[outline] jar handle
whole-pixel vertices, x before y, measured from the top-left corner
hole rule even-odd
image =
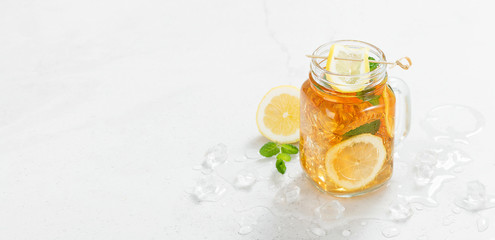
[[[395,125],[395,146],[398,147],[407,136],[409,132],[411,123],[411,112],[410,93],[408,85],[401,79],[394,77],[389,77],[388,82],[389,85],[392,89],[396,97]]]

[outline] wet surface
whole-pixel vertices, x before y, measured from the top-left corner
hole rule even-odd
[[[419,143],[404,146],[395,153],[394,176],[386,185],[374,192],[354,198],[336,198],[318,190],[304,174],[296,157],[287,163],[287,172],[283,176],[275,170],[275,159],[261,157],[254,148],[246,150],[242,156],[226,156],[228,149],[220,144],[215,145],[206,152],[204,162],[197,167],[199,181],[187,192],[195,203],[208,203],[212,209],[221,204],[223,211],[231,211],[238,224],[237,229],[232,229],[241,239],[272,238],[283,237],[307,239],[327,238],[332,239],[378,239],[399,238],[403,233],[416,239],[435,239],[439,237],[448,237],[459,231],[471,231],[475,234],[490,232],[489,222],[494,220],[495,197],[488,192],[484,183],[465,177],[462,172],[470,170],[472,162],[477,161],[466,148],[469,144],[469,139],[479,132],[484,124],[483,117],[474,109],[462,106],[447,105],[431,109],[421,124],[429,136]],[[450,113],[459,114],[456,120],[467,123],[461,127],[452,122],[438,125]],[[421,225],[421,218],[433,215],[438,217],[436,226]],[[437,233],[430,236],[431,228],[443,228],[441,236]],[[416,222],[416,228],[407,228],[409,222]]]

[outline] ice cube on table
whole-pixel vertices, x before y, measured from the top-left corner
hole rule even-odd
[[[487,198],[485,187],[482,183],[476,180],[477,181],[472,181],[467,183],[467,188],[466,195],[462,198],[455,200],[455,204],[464,209],[472,211],[484,209],[488,199]]]
[[[410,204],[404,197],[400,196],[398,196],[396,200],[389,206],[389,216],[391,220],[398,221],[404,221],[408,219],[413,215],[413,211]]]
[[[226,190],[225,186],[219,183],[214,177],[210,176],[206,177],[204,177],[200,179],[194,187],[191,193],[191,194],[196,200],[200,202],[207,201],[213,202],[217,201],[222,197]]]
[[[480,217],[477,221],[477,226],[478,232],[482,232],[488,229],[489,224],[488,223],[488,219],[484,217]]]
[[[290,185],[286,187],[284,191],[283,197],[286,203],[292,203],[296,202],[299,198],[300,192],[300,187],[295,185]]]
[[[252,232],[253,228],[250,226],[241,226],[238,232],[241,235],[246,235]]]
[[[434,172],[434,170],[432,166],[422,163],[417,163],[415,167],[415,172],[414,179],[417,185],[422,186],[424,186],[430,183]]]
[[[313,227],[312,229],[311,227],[311,232],[315,235],[321,237],[326,235],[326,231],[323,229],[317,227]]]
[[[400,234],[400,230],[398,228],[394,227],[387,227],[383,229],[382,230],[382,235],[387,238],[390,238],[398,236]]]
[[[251,186],[256,182],[257,179],[257,175],[256,172],[249,170],[244,170],[240,172],[239,172],[234,182],[234,186],[239,189],[252,187]]]
[[[349,237],[351,235],[351,231],[349,230],[343,230],[342,232],[342,236],[347,237]]]
[[[228,153],[227,147],[224,143],[220,143],[212,147],[207,150],[204,156],[204,160],[202,164],[203,169],[204,169],[203,173],[207,174],[211,173],[214,168],[219,165],[227,161]]]
[[[422,186],[426,185],[431,182],[432,177],[433,177],[435,165],[437,164],[437,156],[435,152],[429,150],[425,150],[417,154],[416,156],[415,173],[414,178],[417,185]]]
[[[332,200],[330,201],[325,203],[315,209],[315,214],[318,219],[319,220],[324,223],[333,221],[342,217],[345,211],[345,207],[338,201],[336,200]]]

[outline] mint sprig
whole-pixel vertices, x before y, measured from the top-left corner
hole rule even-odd
[[[289,162],[291,159],[291,154],[297,154],[299,151],[297,147],[290,144],[279,144],[272,142],[268,142],[261,147],[259,151],[260,154],[265,157],[271,157],[276,155],[277,160],[275,166],[279,173],[284,174],[286,171],[286,167],[285,162]]]
[[[344,139],[350,138],[350,137],[366,133],[375,134],[376,134],[379,128],[381,123],[380,120],[376,120],[369,123],[364,124],[358,127],[347,132],[343,135],[342,135]]]
[[[282,160],[286,162],[290,161],[291,160],[291,156],[289,154],[285,153],[282,153],[278,154],[276,158],[278,159],[276,160]]]
[[[297,154],[298,152],[298,148],[290,144],[282,144],[281,147],[281,151],[282,153],[293,154]]]
[[[370,72],[376,69],[379,65],[379,63],[375,63],[369,62],[369,64]],[[372,57],[368,57],[369,60],[376,60]]]
[[[284,161],[279,159],[279,160],[276,161],[276,167],[279,173],[280,172],[282,174],[284,174],[286,171],[286,166]]]
[[[280,151],[280,150],[277,144],[273,142],[269,142],[264,145],[263,145],[259,151],[260,154],[265,157],[271,157],[279,153]]]

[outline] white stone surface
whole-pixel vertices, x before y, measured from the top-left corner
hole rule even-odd
[[[193,203],[185,192],[201,174],[191,168],[202,160],[205,150],[221,141],[229,147],[229,162],[266,141],[258,133],[255,123],[256,105],[269,88],[284,84],[301,85],[308,75],[309,61],[304,56],[325,42],[338,39],[360,39],[377,45],[392,59],[410,55],[415,65],[408,71],[390,70],[388,74],[405,79],[411,88],[413,105],[413,124],[410,136],[403,145],[402,161],[406,164],[414,159],[407,152],[422,144],[427,137],[418,124],[428,110],[437,105],[451,103],[474,107],[484,115],[487,125],[480,133],[470,138],[470,144],[461,146],[474,159],[454,181],[446,183],[438,197],[440,205],[436,208],[426,208],[400,226],[400,238],[411,239],[425,235],[432,239],[488,239],[495,236],[495,226],[478,233],[475,214],[469,213],[458,214],[451,228],[442,227],[442,219],[451,213],[453,195],[462,194],[464,183],[475,179],[485,184],[487,193],[495,193],[493,137],[495,133],[495,96],[493,13],[493,3],[489,1],[348,1],[326,0],[291,1],[271,0],[237,1],[219,0],[201,1],[101,0],[67,1],[1,0],[0,7],[0,233],[1,239],[247,239],[260,238],[311,239],[316,237],[303,225],[283,225],[289,218],[259,219],[250,234],[240,235],[235,209],[244,208],[232,195],[232,189],[227,190],[226,198],[217,203]],[[367,197],[342,202],[346,209],[366,205],[371,213],[382,201],[385,190]],[[353,229],[348,239],[381,239],[380,230],[389,225],[375,227],[371,221],[363,229]],[[251,192],[244,191],[241,199],[260,198],[277,191],[256,183]],[[488,209],[481,213],[490,222],[495,222],[495,209]],[[408,182],[394,176],[391,187]],[[288,171],[300,166],[290,163]]]

